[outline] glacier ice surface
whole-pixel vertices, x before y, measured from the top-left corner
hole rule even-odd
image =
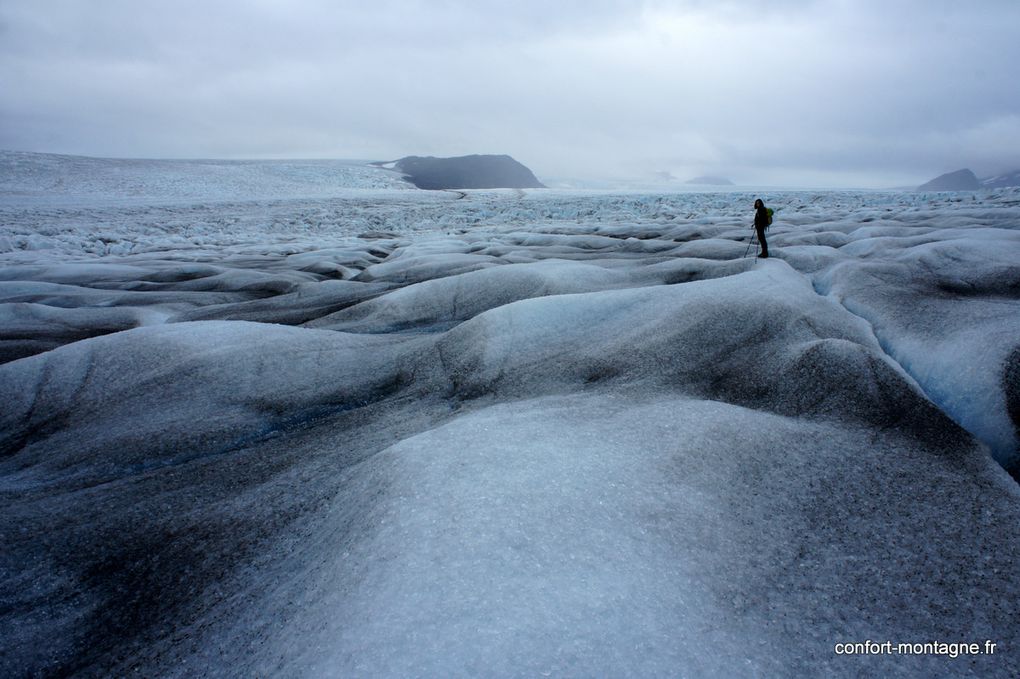
[[[1020,492],[1015,483],[1020,394],[1020,195],[1014,189],[958,194],[799,191],[765,196],[778,209],[767,261],[745,258],[753,194],[470,191],[465,198],[389,186],[387,177],[352,164],[181,166],[136,164],[82,178],[82,161],[0,156],[0,437],[2,674],[401,676],[1014,676],[1020,669],[1014,653],[964,658],[834,655],[836,642],[873,640],[1019,643]],[[56,178],[76,178],[81,191],[59,193]]]

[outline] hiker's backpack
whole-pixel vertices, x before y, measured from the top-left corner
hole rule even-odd
[[[769,226],[772,224],[773,220],[773,215],[774,211],[771,207],[766,209],[767,215],[767,225]]]

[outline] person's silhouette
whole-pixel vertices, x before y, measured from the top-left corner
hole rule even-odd
[[[761,246],[761,252],[757,257],[764,258],[768,258],[768,247],[765,235],[765,231],[769,225],[769,221],[768,212],[761,198],[755,200],[754,206],[756,210],[754,220],[754,226],[758,240]]]

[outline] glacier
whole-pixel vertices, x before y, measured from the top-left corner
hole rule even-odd
[[[1020,638],[1020,488],[1020,190],[999,188],[973,194],[792,190],[696,192],[509,190],[425,192],[396,184],[392,173],[353,162],[105,161],[0,153],[0,532],[0,672],[5,676],[634,676],[757,677],[790,676],[1016,676]],[[997,643],[998,652],[965,656],[836,654],[835,644],[864,641]],[[777,208],[768,261],[746,256],[754,198]]]

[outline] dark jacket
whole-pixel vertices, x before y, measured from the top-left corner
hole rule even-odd
[[[764,206],[756,209],[754,220],[754,225],[756,229],[765,229],[769,227],[767,210]]]

